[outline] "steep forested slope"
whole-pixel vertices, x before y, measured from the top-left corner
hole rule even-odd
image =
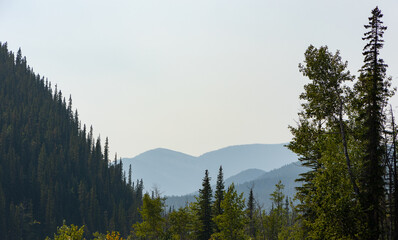
[[[108,157],[107,141],[102,151],[100,139],[93,140],[92,129],[87,130],[85,125],[81,126],[77,112],[73,113],[71,98],[66,102],[60,91],[51,89],[51,83],[33,72],[19,50],[17,56],[7,50],[7,44],[0,44],[0,239],[42,239],[47,235],[51,235],[63,221],[79,225],[86,225],[86,232],[117,230],[127,234],[138,217],[137,208],[141,205],[142,183],[128,184],[122,174],[122,165],[118,163],[109,164]]]

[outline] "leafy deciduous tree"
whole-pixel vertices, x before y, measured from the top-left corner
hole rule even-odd
[[[163,235],[163,231],[164,219],[162,215],[164,205],[163,201],[158,194],[157,194],[151,198],[147,192],[143,198],[143,203],[142,207],[140,211],[141,215],[143,221],[141,223],[137,223],[133,225],[134,230],[136,236],[142,239],[146,239],[150,240],[155,239],[159,239]]]
[[[223,213],[215,217],[214,220],[220,232],[214,233],[212,237],[216,239],[229,240],[239,240],[248,238],[245,231],[245,227],[247,222],[245,211],[245,201],[243,197],[243,193],[238,195],[233,183],[232,183],[225,194],[224,199],[221,203],[221,206],[223,210]]]

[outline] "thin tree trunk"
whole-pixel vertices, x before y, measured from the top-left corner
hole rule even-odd
[[[351,183],[353,187],[353,189],[356,195],[359,195],[359,189],[355,181],[355,178],[352,171],[350,158],[349,157],[347,144],[345,130],[343,122],[343,104],[341,100],[340,101],[339,118],[340,132],[342,139],[344,151],[344,153],[346,160],[347,168]]]
[[[393,185],[394,193],[394,197],[393,195],[394,201],[393,207],[394,211],[391,214],[391,220],[393,224],[392,235],[394,240],[398,240],[398,187],[397,166],[397,158],[396,147],[397,149],[396,142],[396,133],[394,115],[393,116],[392,106],[390,106],[391,108],[392,125],[393,139],[393,157],[393,164],[392,175],[394,182],[393,180],[394,187]]]

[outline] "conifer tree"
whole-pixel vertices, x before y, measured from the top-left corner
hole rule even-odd
[[[211,236],[213,232],[213,226],[214,224],[212,218],[212,191],[210,183],[210,178],[208,175],[208,169],[205,172],[205,177],[203,178],[202,187],[199,191],[199,195],[197,198],[197,214],[199,221],[200,225],[197,234],[199,240],[208,240]]]
[[[249,193],[249,197],[247,205],[247,217],[249,222],[248,223],[248,232],[250,237],[254,239],[255,239],[256,235],[255,216],[255,205],[253,193],[253,188],[251,188]]]
[[[232,183],[225,194],[225,197],[221,204],[222,210],[223,208],[223,213],[215,217],[215,222],[220,230],[219,232],[213,234],[212,238],[223,240],[239,240],[248,238],[245,232],[245,226],[247,222],[246,214],[244,210],[245,206],[245,201],[243,197],[243,193],[238,194],[235,188],[233,183]]]
[[[275,189],[273,193],[271,193],[272,206],[273,206],[271,211],[269,215],[270,222],[271,222],[269,230],[269,239],[278,239],[278,233],[282,231],[282,227],[286,225],[285,220],[285,214],[283,206],[283,203],[285,196],[283,193],[284,186],[280,181],[275,185]]]
[[[213,213],[214,217],[218,216],[218,215],[222,214],[222,212],[221,203],[224,198],[224,191],[225,185],[224,187],[223,171],[222,166],[220,166],[219,171],[217,178],[216,188],[215,195],[215,200],[213,206]]]
[[[7,44],[0,44],[0,116],[0,185],[0,239],[43,239],[56,231],[56,226],[62,225],[64,219],[71,223],[86,226],[87,233],[109,229],[112,221],[112,227],[124,230],[122,234],[126,235],[133,223],[139,220],[137,209],[142,204],[142,188],[133,189],[123,182],[120,172],[121,164],[108,165],[108,140],[105,145],[104,155],[101,149],[100,138],[94,143],[92,127],[88,133],[84,124],[81,130],[77,112],[72,117],[72,98],[67,104],[60,91],[51,89],[51,83],[33,72],[19,49],[16,60],[14,53],[7,50]],[[127,218],[127,214],[118,214],[129,211],[131,218]]]
[[[128,180],[128,185],[131,186],[132,186],[132,171],[131,164],[129,165]]]
[[[383,239],[386,214],[384,210],[385,198],[384,182],[385,172],[385,159],[389,158],[388,154],[383,143],[387,141],[383,140],[386,115],[382,112],[389,99],[395,93],[390,89],[391,79],[386,77],[386,64],[378,55],[384,44],[383,35],[386,28],[381,20],[383,16],[377,6],[372,12],[369,22],[365,27],[368,31],[363,38],[367,42],[363,50],[364,64],[360,71],[360,75],[353,87],[343,83],[354,79],[346,69],[347,63],[341,62],[338,52],[334,55],[328,53],[327,48],[323,47],[318,50],[310,46],[306,53],[306,60],[299,70],[313,82],[305,86],[305,92],[299,97],[306,101],[303,105],[303,111],[299,113],[300,118],[298,128],[290,127],[294,136],[293,141],[288,145],[290,149],[300,155],[303,165],[310,166],[313,170],[301,175],[304,183],[298,190],[297,196],[300,201],[298,209],[302,216],[304,229],[310,238],[321,238],[325,239],[333,237],[346,238],[375,239]],[[342,167],[344,157],[346,162],[346,170]]]
[[[359,79],[355,86],[357,94],[358,103],[358,125],[363,126],[361,139],[365,146],[363,164],[364,169],[361,175],[360,182],[362,191],[361,198],[361,203],[366,214],[366,221],[368,226],[367,239],[378,239],[381,235],[382,230],[381,227],[384,215],[382,205],[384,194],[384,179],[383,181],[384,170],[382,161],[384,152],[382,144],[382,138],[383,122],[385,118],[383,111],[383,107],[385,107],[389,98],[394,93],[389,89],[391,79],[386,77],[386,65],[379,55],[384,43],[383,36],[384,32],[387,28],[380,19],[384,16],[378,7],[372,10],[372,15],[369,19],[369,24],[364,26],[369,31],[365,33],[363,39],[367,42],[363,50],[364,60],[364,64],[361,69]]]

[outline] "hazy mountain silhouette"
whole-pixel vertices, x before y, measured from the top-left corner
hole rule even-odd
[[[245,145],[232,146],[209,152],[197,157],[166,149],[159,148],[145,152],[133,158],[127,158],[123,159],[123,168],[128,174],[129,165],[132,164],[132,179],[144,179],[145,191],[150,191],[156,186],[162,194],[169,195],[181,195],[197,191],[201,186],[204,171],[208,169],[214,185],[220,164],[222,165],[225,179],[237,174],[247,169],[259,169],[265,171],[269,171],[293,162],[297,160],[297,156],[281,144],[251,144]],[[252,172],[236,176],[243,179],[236,182],[248,181],[253,179],[253,176],[257,177],[261,172]]]
[[[235,175],[230,177],[225,180],[225,186],[229,186],[232,183],[238,184],[247,182],[252,181],[267,173],[266,171],[258,169],[247,169]]]
[[[256,174],[261,172],[261,170],[253,169],[246,170],[225,180],[225,190],[233,181],[236,188],[239,193],[243,192],[246,200],[252,187],[253,189],[254,196],[258,205],[264,209],[269,209],[271,206],[270,194],[275,190],[275,185],[280,179],[285,186],[283,193],[291,198],[295,195],[295,188],[302,184],[295,181],[300,174],[308,170],[306,168],[301,166],[299,162],[294,162],[277,169],[267,172],[265,172],[251,180],[243,182],[239,182],[251,173]],[[183,206],[189,202],[195,201],[195,196],[197,192],[182,196],[169,196],[166,200],[166,205],[177,209]],[[213,185],[213,192],[215,187]]]

